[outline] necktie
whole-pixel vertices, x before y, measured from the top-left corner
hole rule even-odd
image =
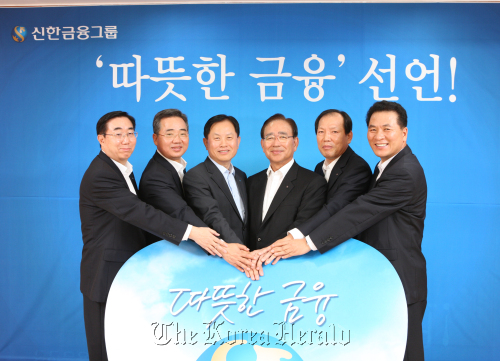
[[[379,169],[376,165],[374,173],[371,178],[370,181],[369,189],[371,189],[375,186],[379,172]]]
[[[129,177],[135,190],[136,190],[136,193],[138,193],[138,189],[135,179],[133,172],[132,172]]]

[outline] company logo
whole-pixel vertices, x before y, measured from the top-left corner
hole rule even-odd
[[[20,43],[24,41],[27,33],[26,30],[26,28],[22,26],[18,26],[14,27],[11,33],[13,40]]]

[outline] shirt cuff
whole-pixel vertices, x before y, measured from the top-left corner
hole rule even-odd
[[[183,236],[182,241],[187,241],[191,232],[193,226],[189,224],[188,225],[186,231]]]
[[[305,237],[301,231],[296,228],[295,228],[287,232],[295,239],[301,239],[305,238]]]
[[[311,249],[313,251],[317,251],[317,247],[314,244],[309,236],[305,237],[305,238],[308,245]]]

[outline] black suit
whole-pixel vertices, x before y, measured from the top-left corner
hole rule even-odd
[[[84,309],[90,360],[106,359],[105,351],[91,349],[92,345],[101,345],[103,334],[103,312],[108,294],[112,281],[123,264],[135,253],[149,244],[143,230],[176,244],[180,242],[187,226],[184,222],[174,219],[142,201],[130,191],[122,173],[108,156],[101,152],[94,159],[85,173],[81,182],[79,203],[83,244],[81,267],[81,291],[84,296]],[[134,180],[134,187],[137,188]]]
[[[186,228],[188,223],[196,227],[207,227],[204,223],[187,204],[184,198],[184,193],[182,184],[176,169],[161,155],[156,151],[145,169],[142,175],[138,194],[141,200],[164,212],[172,217],[186,222]],[[156,241],[158,237],[152,236]]]
[[[263,205],[267,182],[267,169],[248,178],[247,187],[250,199],[249,204],[250,215],[249,226],[250,238],[249,247],[253,250],[263,248],[286,236],[287,231],[296,227],[318,212],[325,202],[327,185],[325,179],[317,174],[300,166],[295,161],[284,178],[271,203],[263,221],[262,219]]]
[[[349,146],[338,160],[332,169],[328,183],[327,200],[327,204],[315,215],[310,219],[297,227],[305,237],[306,236],[333,215],[367,191],[372,173],[370,168],[364,159],[358,156]],[[324,160],[316,165],[315,172],[324,177],[323,168]]]
[[[372,178],[369,191],[335,214],[309,235],[321,254],[359,233],[359,239],[380,251],[394,266],[403,284],[409,311],[409,332],[406,359],[423,359],[423,347],[421,337],[421,322],[412,321],[410,312],[413,304],[418,304],[423,318],[427,294],[426,261],[422,253],[421,248],[426,210],[427,188],[424,172],[420,164],[408,146],[398,153],[386,167],[378,181],[376,179],[379,173],[377,168]]]
[[[205,161],[199,164],[186,173],[183,180],[184,189],[187,202],[195,212],[198,217],[211,228],[219,233],[221,239],[228,243],[236,243],[245,244],[247,237],[247,215],[244,221],[239,212],[230,190],[224,177],[220,171],[212,161],[207,157]],[[246,189],[246,174],[234,166],[235,172],[235,181],[237,185],[239,193],[244,205],[245,212],[248,216],[247,196]]]

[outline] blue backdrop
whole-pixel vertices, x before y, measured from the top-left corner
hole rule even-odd
[[[423,327],[427,360],[497,360],[499,352],[500,313],[496,311],[500,283],[499,242],[500,123],[496,118],[499,111],[500,6],[496,4],[285,4],[281,5],[203,5],[0,9],[0,99],[2,140],[0,144],[0,359],[86,359],[86,350],[79,279],[79,266],[82,245],[78,209],[78,188],[84,172],[99,150],[94,127],[100,115],[113,110],[125,110],[137,118],[138,143],[131,159],[137,179],[155,150],[151,137],[153,116],[158,110],[175,107],[189,115],[191,142],[185,158],[190,168],[205,159],[206,152],[202,144],[202,126],[210,116],[221,113],[235,116],[241,122],[241,147],[233,163],[250,175],[268,166],[260,147],[258,134],[263,120],[279,111],[298,122],[300,144],[295,158],[300,165],[311,168],[320,160],[313,129],[314,118],[327,107],[348,111],[354,122],[352,148],[374,166],[377,160],[367,144],[364,116],[375,98],[397,98],[409,113],[409,144],[426,172],[429,191],[423,250],[428,262],[429,299]]]

